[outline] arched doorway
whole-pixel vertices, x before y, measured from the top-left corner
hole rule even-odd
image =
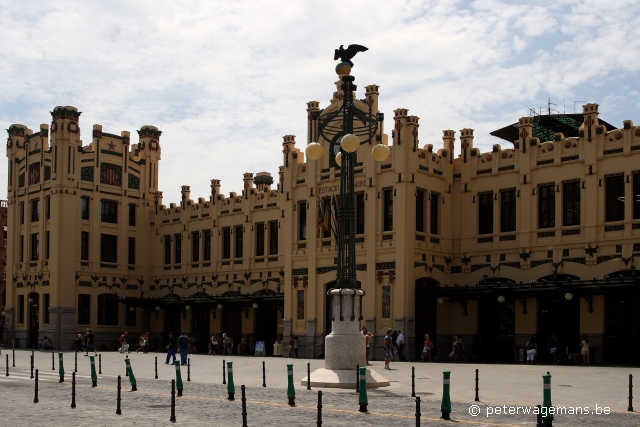
[[[434,349],[438,349],[437,320],[437,293],[438,281],[432,278],[421,278],[416,280],[415,295],[415,330],[413,331],[415,336],[415,355],[417,361],[421,356],[424,339],[424,334],[429,334],[430,339],[434,344]]]
[[[206,353],[208,349],[208,345],[210,341],[209,331],[210,333],[210,312],[208,307],[204,306],[196,306],[192,307],[191,320],[191,333],[198,336],[197,340],[195,344],[198,353]]]
[[[506,294],[504,302],[498,302],[498,296],[492,293],[478,298],[478,333],[472,338],[473,352],[477,361],[505,363],[510,363],[516,360],[515,345],[515,312],[516,306],[515,298]],[[512,280],[504,277],[484,278],[479,284],[484,285],[502,285],[516,283]]]
[[[39,294],[34,292],[28,295],[28,328],[27,332],[28,340],[28,348],[38,349],[39,329]]]

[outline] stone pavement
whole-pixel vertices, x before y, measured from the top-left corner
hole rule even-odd
[[[589,406],[590,411],[595,410],[595,405],[611,407],[610,415],[557,415],[554,425],[640,426],[640,415],[626,411],[628,403],[628,375],[632,374],[640,381],[640,368],[499,365],[392,363],[393,371],[383,370],[383,362],[373,362],[372,368],[390,380],[392,386],[369,391],[369,413],[358,413],[358,397],[354,390],[323,389],[323,426],[368,426],[372,424],[395,426],[415,426],[415,400],[411,398],[411,366],[416,367],[416,395],[421,397],[422,425],[444,426],[450,423],[439,419],[443,369],[451,370],[452,421],[477,426],[535,426],[535,415],[505,415],[487,415],[487,409],[497,412],[493,405],[535,406],[542,403],[542,376],[548,369],[552,374],[553,405],[558,406]],[[164,354],[128,354],[138,383],[138,392],[132,392],[125,371],[124,356],[116,352],[102,353],[102,375],[98,376],[98,388],[91,388],[89,358],[79,355],[76,394],[77,408],[71,409],[71,374],[74,368],[74,352],[65,352],[65,383],[58,383],[57,351],[55,355],[55,372],[51,368],[51,352],[35,352],[35,366],[40,369],[39,403],[33,404],[33,382],[30,378],[29,359],[30,351],[16,350],[16,368],[11,367],[12,352],[3,348],[0,360],[0,407],[13,409],[2,411],[3,425],[30,423],[34,425],[88,425],[95,426],[138,422],[168,425],[170,413],[170,381],[175,378],[175,368],[164,364]],[[316,426],[318,388],[308,391],[299,384],[310,362],[312,370],[323,367],[323,360],[226,356],[224,360],[233,362],[236,400],[228,402],[226,385],[222,385],[222,356],[191,355],[191,382],[187,382],[186,367],[182,367],[184,397],[176,397],[176,424],[242,426],[240,384],[246,385],[248,426]],[[293,363],[296,382],[296,407],[287,406],[286,363]],[[475,368],[480,370],[480,416],[474,417],[468,413],[475,395]],[[116,415],[116,375],[122,375],[122,415]],[[267,388],[262,388],[262,361],[265,361]],[[5,377],[5,356],[9,353],[10,377]],[[154,380],[154,359],[158,356],[158,380]]]

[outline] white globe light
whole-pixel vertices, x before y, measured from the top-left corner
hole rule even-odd
[[[346,152],[351,153],[356,151],[360,144],[359,138],[352,134],[346,134],[348,135],[344,135],[341,139],[341,148]]]
[[[381,144],[377,144],[372,150],[372,155],[375,160],[379,162],[381,162],[387,160],[390,154],[390,150],[387,145]]]
[[[444,298],[437,298],[437,303],[439,304],[443,304],[444,302]]]
[[[336,155],[335,160],[335,162],[340,166],[342,166],[342,153],[340,152]]]
[[[160,311],[161,307],[160,306],[156,306],[155,309],[156,311]]]
[[[190,305],[186,305],[185,308],[186,310],[190,310],[191,308],[191,306]]]
[[[132,305],[131,307],[130,305],[129,310],[133,312],[135,309]]]
[[[259,307],[258,303],[253,303],[253,308],[256,309]]]
[[[501,295],[497,297],[498,302],[500,303],[504,303],[506,299],[504,296]]]
[[[569,301],[573,299],[573,294],[569,292],[565,294],[565,299]]]
[[[217,307],[218,309],[222,309],[223,307],[223,305],[222,304],[218,304]]]
[[[316,160],[320,159],[323,155],[324,153],[324,149],[321,144],[320,144],[316,142],[312,142],[306,146],[305,151],[307,157],[312,160]]]

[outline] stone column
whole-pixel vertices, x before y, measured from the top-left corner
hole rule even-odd
[[[353,370],[357,365],[366,366],[366,346],[365,339],[360,330],[360,320],[364,291],[357,289],[332,289],[328,295],[332,300],[332,332],[325,338],[325,368],[333,370]]]
[[[316,342],[315,338],[316,330],[316,318],[307,319],[307,330],[306,347],[305,351],[306,357],[311,359],[315,358],[315,350]]]
[[[5,341],[6,347],[12,347],[12,339],[14,338],[14,334],[15,328],[14,330],[15,320],[15,308],[7,308],[4,310],[6,315],[5,318],[5,322],[4,326],[5,330]]]
[[[74,307],[50,307],[49,311],[50,315],[50,321],[48,331],[48,335],[50,335],[53,342],[54,349],[67,349],[76,335],[76,311]]]

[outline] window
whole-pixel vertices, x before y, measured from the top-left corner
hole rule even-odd
[[[87,325],[91,324],[90,318],[91,296],[87,294],[78,294],[78,305],[77,309],[78,315],[78,324]]]
[[[298,240],[306,240],[307,228],[307,216],[306,201],[300,201],[298,204]]]
[[[235,228],[235,258],[242,258],[243,256],[243,227],[239,226]]]
[[[257,257],[264,256],[265,236],[265,227],[264,223],[260,223],[256,224],[256,255]]]
[[[25,311],[24,309],[25,299],[24,295],[19,295],[18,298],[18,323],[20,324],[24,324],[24,317]]]
[[[222,258],[225,259],[230,259],[231,257],[231,230],[229,227],[225,227],[222,231],[223,241],[223,254]]]
[[[440,194],[431,192],[430,209],[430,233],[435,235],[439,234],[439,224]]]
[[[274,221],[269,223],[269,254],[274,255],[278,254],[278,235],[279,223]]]
[[[332,220],[332,201],[330,197],[326,197],[322,199],[322,221],[320,225],[323,238],[331,238],[332,228],[333,227]],[[337,214],[337,212],[334,213]]]
[[[137,320],[137,312],[135,306],[129,304],[129,300],[132,299],[128,297],[125,305],[126,314],[125,319],[125,325],[128,326],[136,326]]]
[[[174,263],[176,264],[180,264],[181,262],[181,256],[182,240],[182,236],[181,234],[177,234],[175,235],[174,236],[175,244]]]
[[[131,265],[135,265],[136,242],[136,237],[129,237],[128,240],[128,264]]]
[[[46,293],[48,294],[43,294],[43,310],[44,324],[49,324],[50,322],[49,308],[50,306],[50,294]]]
[[[546,184],[538,187],[539,198],[538,203],[538,228],[551,228],[555,227],[555,184]]]
[[[192,246],[192,262],[199,262],[200,256],[200,232],[198,231],[194,231],[196,232],[192,232],[191,238]]]
[[[136,205],[134,204],[130,204],[129,207],[129,226],[136,226]]]
[[[204,232],[203,253],[203,261],[210,261],[211,259],[211,231],[209,230],[205,230]]]
[[[88,260],[89,258],[89,232],[86,232],[82,231],[81,234],[81,260]]]
[[[90,218],[90,211],[89,204],[90,198],[85,196],[84,195],[81,199],[81,219],[84,220],[89,220]]]
[[[51,232],[47,231],[45,233],[45,259],[47,259],[47,261],[50,257],[50,233]]]
[[[606,177],[605,189],[606,193],[605,220],[606,222],[619,221],[624,221],[624,191],[624,175],[620,175]]]
[[[501,191],[500,197],[501,203],[501,232],[512,232],[516,231],[516,189],[506,190]]]
[[[365,230],[365,193],[356,193],[356,234],[364,234]]]
[[[24,202],[20,202],[19,208],[20,220],[20,224],[24,224]]]
[[[491,192],[489,193],[482,193],[478,195],[478,234],[493,234],[493,193]]]
[[[383,189],[383,231],[389,231],[393,230],[393,189],[392,188],[388,189]]]
[[[35,234],[31,234],[31,256],[30,260],[35,261],[39,260],[39,233],[33,233]]]
[[[50,215],[51,201],[50,197],[46,197],[45,201],[46,205],[46,219],[48,220],[50,219]]]
[[[164,263],[167,264],[171,264],[171,237],[170,235],[166,235],[162,238],[164,239]]]
[[[21,235],[20,238],[19,250],[20,252],[20,262],[24,262],[24,235]]]
[[[38,222],[40,217],[40,201],[41,200],[37,199],[31,201],[31,222]]]
[[[563,183],[563,226],[569,226],[580,225],[580,181],[575,181],[573,182],[567,182]]]
[[[424,190],[416,190],[416,208],[415,212],[416,216],[416,231],[421,232],[425,232],[424,221],[424,214],[425,210],[424,201],[424,194],[425,194]]]
[[[101,200],[101,221],[109,223],[117,223],[118,214],[117,214],[118,202],[114,201],[106,200]]]
[[[632,191],[633,191],[632,195],[633,201],[633,219],[640,219],[640,173],[634,173],[633,176],[633,186]]]
[[[117,263],[117,235],[101,234],[101,262]]]
[[[99,294],[98,297],[98,325],[118,325],[118,308],[119,310],[118,296],[114,294]]]

